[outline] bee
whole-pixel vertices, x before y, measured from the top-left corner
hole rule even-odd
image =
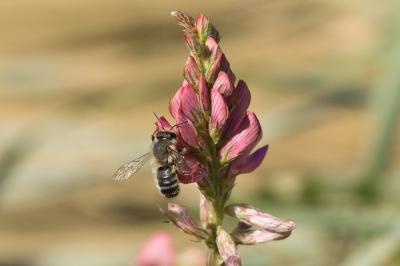
[[[171,130],[164,130],[156,132],[151,136],[152,144],[151,151],[125,164],[118,168],[114,175],[114,180],[119,181],[126,180],[134,175],[149,159],[153,158],[153,173],[156,185],[161,194],[167,198],[171,198],[176,197],[179,193],[179,183],[176,172],[186,175],[190,173],[187,169],[183,155],[178,150],[176,146],[177,140],[177,135],[173,132],[171,127]]]

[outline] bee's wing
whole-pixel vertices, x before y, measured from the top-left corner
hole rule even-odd
[[[168,148],[169,153],[173,160],[174,166],[175,164],[176,169],[180,174],[187,175],[191,174],[190,168],[189,167],[186,163],[186,161],[184,155],[180,154],[175,148],[171,147]]]
[[[119,168],[117,170],[113,176],[113,179],[117,181],[125,180],[129,178],[135,174],[151,157],[151,153],[147,153],[123,165]]]

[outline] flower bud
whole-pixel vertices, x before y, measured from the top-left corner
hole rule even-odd
[[[284,233],[280,233],[272,232],[265,230],[257,230],[247,229],[245,230],[235,230],[232,232],[232,236],[235,241],[236,244],[251,245],[259,244],[275,240],[281,240],[290,236],[291,232]]]
[[[201,75],[199,79],[198,85],[199,93],[200,105],[201,103],[202,108],[205,112],[209,112],[210,108],[209,90],[208,90],[205,79],[203,75]]]
[[[285,234],[289,233],[295,229],[296,225],[295,221],[288,220],[281,218],[276,217],[268,213],[264,213],[253,207],[249,205],[245,204],[233,204],[226,207],[225,210],[228,215],[236,217],[241,221],[249,224],[256,225],[264,229],[274,233]]]
[[[156,127],[156,131],[161,131],[168,130],[172,128],[171,124],[168,122],[164,116],[160,116],[162,117],[159,117],[157,121],[155,123]]]
[[[197,86],[199,80],[200,72],[199,68],[195,59],[191,56],[189,56],[186,62],[184,69],[184,76],[185,80],[186,80],[195,87]]]
[[[213,88],[217,89],[224,97],[226,97],[230,96],[233,92],[233,87],[229,78],[226,72],[220,71],[218,74],[218,76],[214,84]]]
[[[211,92],[211,114],[210,127],[209,125],[210,130],[210,134],[214,142],[214,143],[218,143],[218,141],[220,137],[221,130],[223,129],[228,118],[228,107],[225,101],[225,100],[218,90],[212,87]]]
[[[238,256],[235,243],[228,232],[225,231],[222,227],[223,226],[218,226],[217,231],[217,236],[216,241],[219,252],[221,256],[225,263],[228,263],[229,259],[230,258],[234,257],[238,257]],[[236,264],[232,264],[230,265],[234,265]]]
[[[193,218],[190,214],[188,209],[186,207],[179,205],[175,203],[168,203],[168,210],[161,209],[161,211],[173,224],[179,228],[184,232],[193,236],[200,239],[208,239],[208,233],[197,225]]]

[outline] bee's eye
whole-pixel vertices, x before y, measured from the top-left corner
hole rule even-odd
[[[155,138],[153,134],[151,137],[152,142],[153,140],[154,142],[154,138]]]

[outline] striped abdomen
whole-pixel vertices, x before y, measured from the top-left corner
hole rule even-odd
[[[176,197],[179,193],[179,185],[178,180],[176,174],[172,168],[171,166],[162,166],[157,168],[157,172],[156,174],[157,180],[157,184],[160,191],[166,198],[171,198]]]

